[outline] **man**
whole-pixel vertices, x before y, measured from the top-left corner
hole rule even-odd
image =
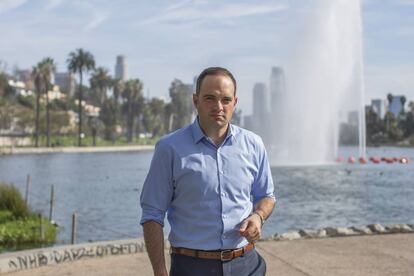
[[[171,246],[171,276],[202,275],[264,275],[266,270],[265,262],[254,248],[254,243],[259,240],[264,220],[270,215],[275,205],[274,190],[269,164],[262,140],[253,133],[230,124],[237,101],[236,92],[236,80],[228,70],[218,67],[212,67],[204,70],[197,79],[196,92],[193,96],[193,102],[198,114],[197,119],[191,124],[164,137],[157,143],[151,165],[141,193],[142,219],[146,247],[155,275],[169,275],[165,264],[163,224],[166,212],[171,228],[169,239]]]

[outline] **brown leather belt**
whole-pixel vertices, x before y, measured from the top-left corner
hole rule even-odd
[[[232,250],[214,251],[209,251],[197,250],[185,248],[180,248],[171,246],[170,254],[171,253],[173,253],[192,257],[206,259],[211,259],[215,260],[228,261],[241,256],[245,253],[252,250],[254,248],[254,244],[250,243],[245,246],[241,248]]]

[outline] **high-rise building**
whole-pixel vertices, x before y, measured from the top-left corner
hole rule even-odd
[[[254,87],[253,88],[253,116],[254,120],[258,120],[259,122],[263,122],[265,119],[267,111],[267,102],[266,91],[266,87],[264,83],[255,83]]]
[[[269,87],[271,110],[273,106],[274,107],[278,106],[278,103],[284,95],[286,90],[285,75],[283,68],[279,67],[272,67],[271,71]]]
[[[401,100],[403,96],[393,96],[393,98],[390,105],[388,107],[388,111],[392,113],[396,118],[399,115],[403,108],[403,106]]]
[[[76,80],[74,74],[69,72],[61,72],[59,73],[55,73],[54,76],[54,84],[58,85],[60,88],[60,90],[66,93],[70,96],[73,96],[75,92],[76,86]]]
[[[126,60],[125,56],[121,55],[120,55],[116,57],[115,74],[115,78],[120,79],[124,81],[127,80],[128,76],[127,75],[127,67]]]
[[[385,101],[381,99],[372,99],[371,102],[371,107],[374,113],[375,112],[378,116],[378,117],[382,119],[384,117],[385,113]]]

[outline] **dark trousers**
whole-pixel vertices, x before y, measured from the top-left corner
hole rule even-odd
[[[266,264],[263,258],[259,255],[255,249],[254,249],[241,256],[230,261],[212,260],[196,258],[177,254],[171,254],[171,263],[170,276],[264,276],[266,272]]]

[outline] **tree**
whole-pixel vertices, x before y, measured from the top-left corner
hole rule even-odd
[[[118,104],[114,98],[110,98],[105,100],[102,106],[102,108],[99,116],[104,125],[104,136],[106,140],[111,140],[114,144],[115,140],[115,135],[117,123],[117,114],[119,109]]]
[[[5,93],[6,89],[8,86],[8,78],[6,74],[2,72],[0,72],[0,97],[2,97]]]
[[[405,113],[405,109],[406,97],[404,96],[403,95],[400,99],[400,100],[402,107],[401,113],[403,114]]]
[[[83,95],[82,91],[83,91],[82,87],[83,81],[83,74],[95,68],[95,61],[93,55],[87,51],[84,51],[81,47],[75,51],[70,53],[67,60],[68,66],[68,71],[75,73],[79,73],[79,78],[80,82],[79,85],[78,108],[78,115],[79,119],[78,126],[78,146],[82,145],[81,141],[82,129],[82,107]]]
[[[37,66],[33,67],[32,72],[31,74],[34,81],[36,97],[36,102],[35,107],[36,105],[35,112],[35,147],[39,147],[39,133],[40,113],[40,100],[41,94],[44,90],[43,72],[41,69],[40,63],[38,63]]]
[[[56,70],[56,66],[53,59],[49,57],[47,57],[42,60],[38,65],[41,72],[43,84],[42,87],[46,90],[42,92],[46,95],[46,129],[47,139],[46,143],[47,147],[50,147],[50,113],[49,96],[49,92],[52,87],[51,78],[52,80],[52,75]]]
[[[94,104],[98,106],[102,106],[102,105],[107,98],[107,91],[113,84],[114,83],[108,72],[108,70],[102,67],[98,67],[92,74],[90,81],[92,92],[92,94],[91,99]]]
[[[387,99],[388,101],[390,107],[391,105],[393,100],[393,96],[390,92],[388,95],[387,93]]]
[[[135,118],[141,113],[144,99],[142,94],[143,86],[139,79],[135,79],[125,82],[125,89],[122,95],[125,100],[124,109],[124,113],[126,114],[127,124],[127,141],[132,143],[134,130]]]
[[[163,100],[154,98],[147,103],[145,105],[143,113],[143,122],[146,132],[151,133],[153,137],[159,136],[164,133],[164,118],[165,104]]]
[[[192,99],[191,97],[192,93],[192,89],[187,85],[186,85],[176,78],[171,84],[169,89],[169,93],[171,98],[172,109],[172,113],[170,119],[172,122],[172,129],[168,130],[174,130],[182,127],[190,123],[193,109]]]

